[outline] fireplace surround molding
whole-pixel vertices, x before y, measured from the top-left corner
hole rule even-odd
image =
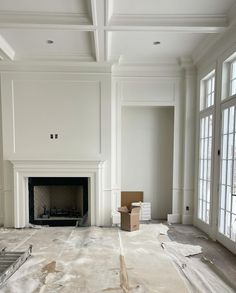
[[[88,177],[88,221],[90,225],[101,226],[103,225],[104,189],[103,181],[104,179],[103,173],[105,161],[89,160],[83,161],[79,160],[67,161],[57,161],[15,160],[11,160],[14,172],[14,228],[23,228],[29,226],[29,203],[28,180],[29,177]]]

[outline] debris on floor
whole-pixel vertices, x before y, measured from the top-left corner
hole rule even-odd
[[[188,244],[183,244],[176,242],[173,241],[163,242],[164,247],[168,249],[168,251],[174,254],[175,253],[177,253],[181,255],[182,256],[187,257],[195,255],[202,253],[202,249],[201,246],[190,245]]]
[[[56,270],[56,261],[53,261],[44,266],[41,270],[42,272],[46,272],[47,274],[51,273],[55,273],[60,271]]]
[[[24,252],[8,251],[7,252],[5,248],[0,251],[0,288],[4,285],[7,280],[19,269],[30,256],[32,252],[32,246],[30,245],[28,249]]]
[[[123,255],[120,255],[120,283],[121,289],[122,289],[124,293],[128,293],[129,291],[129,283],[127,271],[125,263],[125,260]]]
[[[44,227],[41,225],[37,225],[29,223],[27,227],[26,228],[38,229],[42,229]]]
[[[201,238],[202,239],[209,240],[209,238],[207,236],[203,235],[199,234],[201,235],[193,235],[197,238]]]
[[[202,249],[200,246],[187,244],[183,244],[173,241],[169,242],[163,243],[165,250],[170,257],[188,281],[190,286],[194,292],[206,292],[217,293],[222,292],[227,293],[231,293],[235,292],[223,279],[219,278],[219,276],[214,270],[210,269],[207,265],[203,265],[201,259],[196,258],[192,257],[202,253]],[[210,260],[205,259],[205,263],[206,262],[213,264]]]

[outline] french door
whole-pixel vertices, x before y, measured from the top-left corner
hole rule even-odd
[[[220,171],[219,194],[218,217],[218,232],[217,239],[225,245],[232,249],[236,251],[236,98],[229,101],[222,104],[221,133],[221,141],[220,164]]]

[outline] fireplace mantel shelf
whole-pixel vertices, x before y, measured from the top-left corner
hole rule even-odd
[[[84,160],[78,159],[56,159],[57,160],[51,159],[13,159],[8,160],[14,165],[19,164],[38,164],[42,165],[47,164],[100,164],[105,162],[106,161],[98,160],[82,159]]]

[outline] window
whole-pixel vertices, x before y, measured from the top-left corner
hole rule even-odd
[[[219,215],[219,232],[230,238],[235,241],[235,237],[234,224],[236,221],[236,130],[235,126],[236,116],[236,105],[225,108],[222,112],[222,118],[221,141],[221,165],[220,188]]]
[[[213,115],[211,114],[200,119],[200,136],[199,167],[199,173],[198,196],[198,218],[202,220],[208,224],[210,220],[210,208],[211,186],[211,177],[212,155],[212,119]]]
[[[220,168],[219,213],[219,218],[218,231],[233,241],[236,241],[236,97],[233,95],[236,95],[236,62],[235,53],[224,62],[224,66],[227,70],[223,71],[223,87],[225,84],[225,96],[222,97],[226,100],[221,102],[221,111],[222,115],[221,122],[221,147]]]
[[[222,101],[230,98],[235,95],[236,95],[236,52],[233,54],[227,59],[223,62],[222,67],[222,94],[221,99]]]
[[[235,60],[231,63],[230,68],[230,96],[235,95],[236,93],[236,60]]]
[[[200,120],[199,143],[199,158],[198,189],[198,218],[204,222],[208,224],[210,223],[210,216],[211,196],[212,174],[212,151],[213,129],[213,111],[215,96],[215,75],[213,71],[204,78],[201,82],[201,91]]]
[[[203,110],[210,107],[214,105],[214,101],[215,83],[215,78],[214,71],[202,80],[201,85],[201,93],[202,91],[201,100],[200,110]]]

